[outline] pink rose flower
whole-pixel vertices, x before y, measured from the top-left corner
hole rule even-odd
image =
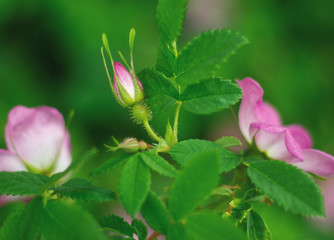
[[[31,171],[48,174],[63,171],[71,164],[71,152],[70,137],[69,133],[66,129],[63,117],[59,111],[53,108],[44,106],[35,108],[29,108],[22,106],[17,106],[10,111],[5,131],[5,137],[8,150],[0,149],[0,171]]]
[[[0,149],[0,171],[6,171],[10,172],[19,171],[32,171],[40,173],[49,174],[65,170],[70,164],[72,160],[71,151],[70,135],[66,129],[63,116],[56,109],[49,107],[28,108],[23,106],[16,106],[9,113],[5,136],[8,150]],[[17,199],[17,197],[1,195],[0,198],[0,205],[6,202]]]
[[[49,171],[53,173],[65,170],[71,162],[71,152],[70,137],[65,125],[63,117],[59,111],[50,107],[45,107],[29,108],[22,106],[17,106],[10,111],[5,131],[5,137],[8,150],[0,150],[0,171],[14,171],[27,170],[27,166],[40,172]]]
[[[242,133],[246,140],[251,144],[254,139],[259,150],[263,151],[271,158],[285,161],[294,165],[302,169],[316,174],[322,176],[326,176],[334,174],[334,157],[322,151],[311,149],[312,141],[308,132],[302,127],[298,125],[283,126],[278,112],[269,104],[262,101],[263,90],[257,82],[250,78],[246,78],[241,81],[236,81],[242,90],[243,95],[239,111],[239,126]]]

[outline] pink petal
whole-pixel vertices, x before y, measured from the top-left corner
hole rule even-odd
[[[9,112],[8,122],[6,126],[6,140],[8,148],[12,153],[16,153],[28,163],[40,170],[44,170],[50,167],[54,161],[55,161],[59,151],[62,150],[62,146],[64,141],[66,131],[63,117],[56,109],[48,107],[29,108],[22,106],[17,106]]]
[[[260,150],[266,152],[270,158],[288,161],[287,159],[291,159],[291,156],[299,160],[297,161],[302,161],[303,159],[302,149],[286,127],[278,126],[270,124],[260,122],[256,122],[251,124],[250,130],[250,134],[254,135],[256,132],[255,140],[257,145]]]
[[[69,132],[67,131],[62,145],[58,160],[53,171],[54,173],[63,171],[71,164],[72,158],[72,149],[71,145],[70,136]]]
[[[256,115],[259,121],[262,122],[279,126],[281,125],[281,120],[279,114],[275,108],[270,104],[266,102],[262,102],[256,109]]]
[[[312,144],[312,140],[307,130],[302,127],[298,125],[292,125],[287,127],[289,131],[293,137],[298,143],[299,145],[302,149],[306,149],[311,148]]]
[[[334,175],[327,178],[326,181],[319,182],[319,184],[322,190],[324,198],[326,218],[321,220],[315,219],[323,226],[325,223],[326,227],[332,228],[334,224],[334,187],[333,189],[334,183]]]
[[[135,90],[131,74],[118,62],[115,62],[114,65],[115,72],[122,85],[129,94],[134,100],[135,97]],[[117,95],[119,95],[119,91],[117,86],[116,77],[114,77],[115,88]]]
[[[0,149],[0,171],[27,171],[26,167],[25,166],[17,156],[9,151]]]
[[[249,130],[251,123],[256,122],[260,122],[272,124],[277,125],[281,125],[281,121],[278,113],[269,103],[262,102],[263,90],[257,82],[250,78],[246,78],[241,81],[237,81],[242,90],[243,95],[239,111],[239,123],[240,129],[242,133],[248,142],[251,142],[254,135],[251,135]]]
[[[250,142],[252,141],[252,137],[249,133],[249,128],[251,123],[253,122],[257,122],[258,120],[256,116],[255,109],[258,105],[262,103],[262,101],[263,91],[261,87],[257,82],[250,78],[245,78],[245,79],[241,81],[237,81],[238,84],[242,90],[242,94],[243,94],[238,116],[239,120],[239,126],[242,133],[247,141]]]
[[[296,166],[306,171],[308,171],[316,174],[320,176],[328,176],[334,174],[334,158],[333,156],[321,151],[313,149],[303,149],[302,152],[303,152],[304,160],[305,161],[301,162],[292,163]]]

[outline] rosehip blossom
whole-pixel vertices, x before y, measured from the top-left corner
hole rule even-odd
[[[5,129],[5,137],[8,150],[0,149],[0,171],[23,171],[32,170],[41,173],[53,173],[65,170],[71,164],[71,149],[69,132],[66,129],[63,117],[59,111],[54,108],[43,106],[35,108],[29,108],[22,106],[16,106],[10,112],[8,118],[8,122]]]
[[[263,90],[257,82],[250,78],[246,78],[241,81],[236,81],[242,90],[243,95],[239,111],[239,126],[241,131],[247,142],[251,143],[254,137],[258,149],[266,153],[271,158],[285,161],[302,169],[316,174],[322,176],[326,176],[334,174],[334,157],[322,151],[311,149],[312,143],[311,137],[305,129],[298,125],[283,126],[278,112],[269,104],[262,101]]]
[[[122,103],[127,106],[130,106],[137,102],[140,102],[143,98],[144,97],[142,84],[137,77],[135,80],[120,62],[115,62],[114,65],[114,72],[115,70],[114,79],[114,88],[117,96],[116,96],[121,102]]]

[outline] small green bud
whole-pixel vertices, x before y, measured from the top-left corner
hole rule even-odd
[[[129,153],[133,153],[137,152],[140,148],[140,145],[137,139],[135,138],[129,138],[125,139],[122,143],[120,143],[119,147],[124,150],[124,151]]]
[[[139,141],[139,149],[142,150],[146,150],[147,148],[147,143],[143,141]]]
[[[125,152],[132,153],[138,152],[140,150],[145,150],[147,149],[147,145],[146,142],[142,141],[139,141],[135,138],[128,138],[124,139],[122,143],[118,143],[118,142],[114,137],[113,139],[116,144],[116,147],[105,145],[108,149],[108,151],[115,151],[119,149],[121,149],[125,151]]]

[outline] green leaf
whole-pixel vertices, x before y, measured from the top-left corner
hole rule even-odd
[[[23,211],[20,219],[20,223],[18,231],[19,231],[19,236],[18,240],[20,239],[25,240],[30,240],[28,239],[35,240],[40,234],[40,229],[43,211],[43,202],[41,197],[37,197],[30,201],[27,205]]]
[[[155,70],[151,69],[145,69],[139,73],[138,76],[142,83],[145,90],[145,96],[148,101],[149,105],[155,110],[160,111],[165,111],[170,109],[174,106],[179,97],[179,93],[177,88],[173,82],[161,73]]]
[[[156,153],[151,151],[145,151],[147,152],[142,152],[140,155],[141,158],[149,167],[162,175],[173,178],[175,177],[177,173],[176,169],[163,158]]]
[[[219,151],[211,149],[199,152],[192,156],[176,178],[171,188],[169,196],[169,209],[172,216],[175,221],[180,220],[192,211],[209,196],[218,183],[219,165]]]
[[[120,199],[123,204],[126,211],[133,217],[134,217],[141,207],[145,199],[150,186],[151,179],[150,178],[150,171],[146,164],[142,160],[137,153],[128,161],[124,167],[120,177],[119,188]]]
[[[225,136],[213,142],[220,146],[224,148],[229,147],[237,146],[241,146],[243,144],[238,139],[232,136]]]
[[[214,78],[206,80],[200,82],[200,83],[188,86],[181,94],[180,99],[183,103],[183,108],[192,113],[197,114],[209,114],[220,111],[227,108],[236,103],[240,100],[242,95],[240,87],[229,80],[223,80],[220,78]]]
[[[189,239],[187,235],[185,225],[177,222],[177,223],[170,225],[170,227],[169,227],[166,240],[184,240]]]
[[[99,167],[92,171],[91,175],[96,175],[108,172],[119,166],[124,163],[130,158],[134,155],[126,153],[121,153],[121,154],[114,156],[110,159],[102,163]]]
[[[43,203],[41,197],[36,197],[27,204],[23,211],[16,211],[7,218],[2,227],[0,231],[0,239],[31,240],[36,240],[40,236],[40,232],[41,220],[43,212]]]
[[[181,32],[185,13],[186,0],[159,0],[156,16],[161,38],[171,47],[175,45],[177,39]]]
[[[138,240],[146,240],[148,234],[148,230],[146,226],[142,221],[137,219],[133,219],[132,222],[132,227],[134,228],[135,232],[138,237]]]
[[[133,236],[134,230],[132,226],[121,217],[113,214],[111,215],[105,216],[99,219],[99,222],[102,227],[110,231],[111,231],[125,235],[131,237]]]
[[[184,88],[188,85],[196,83],[200,80],[214,76],[221,76],[220,70],[221,66],[234,51],[244,44],[248,43],[247,39],[238,33],[228,30],[210,30],[199,35],[186,45],[179,55],[175,62],[175,66],[174,71],[177,76],[176,82]]]
[[[243,200],[247,202],[264,202],[266,198],[266,196],[260,191],[256,188],[252,188],[248,190],[245,194]]]
[[[167,43],[164,40],[160,39],[159,44],[158,53],[158,57],[156,65],[156,69],[163,74],[168,77],[172,77],[174,76],[173,71],[174,63],[176,58],[173,52],[173,51],[174,50],[169,48]]]
[[[21,210],[27,205],[22,201],[12,201],[14,202],[9,202],[5,204],[3,204],[0,208],[0,227],[6,219],[12,214],[12,212],[19,210]]]
[[[0,194],[15,195],[25,196],[26,195],[36,195],[41,193],[41,190],[45,184],[49,181],[49,177],[40,174],[36,174],[29,172],[7,172],[3,171],[5,172],[0,172]]]
[[[231,223],[223,219],[214,213],[206,212],[201,213],[197,214],[187,217],[186,222],[186,226],[187,232],[189,236],[189,239],[196,240],[210,239],[219,240],[241,240],[246,238],[240,230],[232,225]]]
[[[238,166],[241,162],[241,158],[236,154],[223,148],[212,142],[204,140],[196,139],[191,139],[180,142],[173,147],[170,151],[170,153],[174,161],[181,165],[183,165],[195,154],[202,151],[207,150],[215,150],[219,152],[220,160],[220,172],[225,172],[230,170]]]
[[[294,213],[295,213],[313,216],[324,216],[324,204],[320,189],[311,178],[310,176],[306,174],[300,169],[294,166],[278,160],[273,160],[271,161],[258,161],[250,164],[247,170],[249,176],[253,183],[266,194],[274,200],[277,204]]]
[[[168,228],[170,224],[170,220],[171,218],[167,210],[165,205],[158,196],[154,193],[150,191],[146,199],[141,211],[142,216],[144,217],[147,224],[153,229],[161,233],[166,234],[167,234]]]
[[[21,218],[22,210],[18,210],[13,212],[6,218],[0,229],[0,239],[6,240],[7,239],[19,239],[19,234],[18,227],[20,223]]]
[[[271,240],[271,234],[266,224],[262,218],[258,213],[253,210],[252,210],[248,213],[247,220],[247,235],[249,240]]]
[[[84,179],[76,178],[72,178],[61,186],[52,188],[56,194],[58,194],[62,196],[66,196],[71,198],[74,199],[92,202],[99,202],[108,201],[113,199],[117,199],[115,193],[107,189],[105,189],[93,186],[90,182]]]
[[[44,239],[51,240],[60,240],[58,239],[67,240],[79,239],[82,240],[101,240],[105,239],[105,238],[98,223],[96,221],[89,213],[80,207],[74,204],[68,204],[62,201],[57,200],[48,202],[44,209],[42,224],[42,232]]]

